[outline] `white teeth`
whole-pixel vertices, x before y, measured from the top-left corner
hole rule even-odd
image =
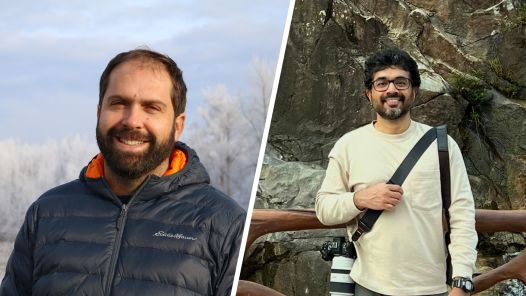
[[[134,146],[135,145],[143,144],[145,142],[141,141],[129,140],[121,139],[122,142],[128,145]]]

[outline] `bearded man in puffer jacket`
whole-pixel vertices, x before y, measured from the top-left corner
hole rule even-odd
[[[180,70],[171,58],[150,50],[138,49],[119,54],[110,61],[101,77],[96,130],[97,142],[101,152],[80,173],[79,179],[49,190],[33,203],[27,212],[23,226],[17,236],[0,289],[1,296],[16,295],[230,295],[246,213],[233,200],[210,185],[208,174],[193,150],[178,140],[183,130],[185,121],[186,87]]]

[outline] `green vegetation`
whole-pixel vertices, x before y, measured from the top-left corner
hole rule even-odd
[[[482,105],[489,102],[491,100],[491,96],[488,92],[489,88],[479,77],[480,73],[471,73],[474,75],[460,74],[455,74],[453,77],[452,84],[454,88],[454,92],[458,93],[460,95],[468,101],[471,105],[478,106]]]
[[[482,128],[481,116],[479,112],[477,112],[475,108],[472,105],[471,108],[468,109],[469,123],[472,127],[474,127],[477,131]]]
[[[509,98],[513,99],[517,99],[519,94],[521,90],[521,87],[515,84],[511,83],[498,89],[503,93],[503,94]]]
[[[512,19],[505,23],[504,31],[510,31],[516,28],[526,25],[526,5],[523,5],[517,8],[517,15]]]
[[[507,80],[510,80],[510,75],[509,70],[504,69],[504,68],[501,61],[497,56],[489,61],[490,68],[494,71],[496,75],[503,78]]]
[[[489,61],[489,65],[492,71],[499,77],[507,81],[505,84],[493,85],[506,96],[510,98],[517,98],[518,95],[521,89],[521,86],[517,85],[513,78],[511,71],[503,66],[501,61],[497,56]]]
[[[453,92],[458,95],[467,100],[469,103],[466,109],[466,117],[468,125],[478,131],[483,128],[481,117],[482,117],[482,108],[490,102],[493,96],[489,92],[489,86],[480,78],[483,74],[475,72],[471,75],[463,74],[454,74],[451,83],[454,89]]]

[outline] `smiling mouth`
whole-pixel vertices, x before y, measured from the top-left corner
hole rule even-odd
[[[119,137],[117,137],[118,141],[127,145],[132,146],[137,146],[142,144],[147,143],[147,141],[135,140],[124,139]]]
[[[403,101],[399,98],[388,98],[384,100],[384,103],[388,103],[386,104],[390,107],[398,107],[398,105]]]

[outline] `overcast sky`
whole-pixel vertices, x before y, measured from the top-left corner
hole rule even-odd
[[[180,65],[189,90],[188,94],[187,117],[191,123],[198,119],[196,109],[201,102],[203,90],[224,83],[232,94],[246,90],[252,58],[257,57],[269,61],[274,66],[277,60],[289,3],[285,0],[237,0],[215,1],[210,0],[190,1],[179,0],[105,1],[98,0],[86,1],[64,0],[14,1],[0,0],[0,140],[10,138],[29,143],[39,143],[80,134],[94,139],[99,78],[108,61],[119,52],[145,45],[170,56]]]

